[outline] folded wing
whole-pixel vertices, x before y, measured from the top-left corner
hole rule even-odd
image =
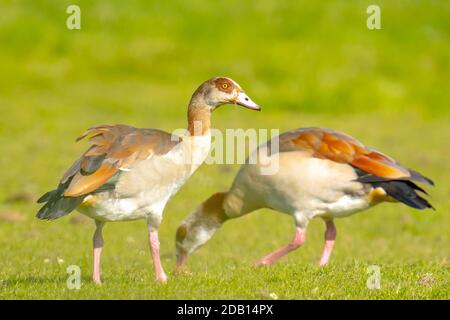
[[[88,137],[93,145],[68,169],[61,179],[57,188],[44,194],[37,202],[47,202],[38,213],[37,217],[43,219],[55,219],[75,209],[87,195],[101,189],[121,170],[125,170],[137,161],[147,159],[155,155],[160,155],[168,152],[179,143],[179,138],[163,131],[152,129],[140,129],[124,125],[103,125],[89,129],[77,138],[77,141]]]
[[[421,192],[426,193],[423,189],[416,185],[413,181],[434,185],[432,180],[415,171],[401,165],[392,158],[374,149],[367,147],[352,137],[345,134],[326,129],[314,128],[303,128],[281,134],[279,138],[279,152],[299,151],[299,150],[308,152],[314,157],[322,159],[326,159],[340,163],[348,164],[357,169],[358,177],[357,181],[364,183],[371,184],[375,188],[382,188],[387,195],[414,208],[420,209],[433,208],[429,202],[420,196],[417,192]]]

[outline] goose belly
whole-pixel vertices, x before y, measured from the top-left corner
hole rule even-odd
[[[252,201],[258,203],[260,207],[266,207],[295,216],[302,220],[309,220],[316,217],[329,218],[345,217],[366,209],[371,206],[369,194],[371,188],[356,181],[357,176],[353,168],[346,164],[337,163],[329,160],[315,158],[306,153],[298,152],[279,153],[279,168],[273,175],[260,175],[258,166],[243,166],[232,188],[232,192],[243,194],[242,198],[247,202]]]
[[[155,197],[148,196],[147,192],[142,192],[141,195],[128,198],[123,198],[109,192],[106,192],[94,195],[89,195],[78,209],[78,211],[96,220],[103,221],[123,221],[143,219],[147,219],[151,216],[161,219],[163,210],[173,193],[169,189],[165,195],[160,195],[159,199],[155,199]]]
[[[300,215],[309,220],[317,217],[326,218],[343,218],[365,210],[371,207],[369,197],[364,194],[358,195],[336,195],[335,199],[325,198],[321,198],[302,192],[302,189],[297,189],[298,191],[296,200],[292,196],[280,195],[269,195],[266,201],[269,207],[281,212],[284,212],[295,216]]]
[[[326,209],[322,212],[318,212],[317,216],[324,217],[337,218],[346,217],[367,209],[371,206],[369,202],[369,198],[366,196],[360,196],[344,195],[334,202],[325,204],[324,206]]]

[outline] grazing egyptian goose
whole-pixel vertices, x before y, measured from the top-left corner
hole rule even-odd
[[[228,78],[218,77],[205,81],[194,93],[188,106],[188,128],[185,135],[180,136],[154,129],[140,129],[125,125],[102,125],[90,129],[78,137],[77,141],[89,136],[93,145],[68,169],[61,179],[57,188],[44,194],[37,202],[46,204],[37,213],[37,218],[51,220],[59,218],[76,209],[95,220],[96,228],[93,238],[94,253],[93,274],[93,281],[100,284],[100,257],[103,245],[102,229],[106,222],[145,219],[148,226],[150,247],[157,281],[165,282],[167,278],[160,261],[159,251],[158,228],[161,222],[164,208],[168,201],[188,179],[207,157],[211,145],[210,120],[212,111],[223,104],[235,104],[254,110],[260,110],[259,106],[250,99],[236,82]]]
[[[417,172],[404,167],[388,156],[365,146],[355,139],[345,134],[326,129],[314,128],[303,128],[284,133],[259,147],[256,152],[267,157],[259,157],[255,165],[248,162],[241,167],[229,191],[215,194],[200,205],[179,227],[176,234],[177,258],[177,269],[183,271],[188,255],[211,238],[225,221],[239,217],[261,208],[268,208],[291,215],[294,219],[296,231],[291,243],[265,256],[256,265],[270,265],[283,256],[301,246],[305,240],[305,231],[310,220],[317,217],[323,219],[326,225],[325,244],[319,265],[325,265],[329,260],[336,236],[336,229],[333,219],[348,216],[371,207],[382,202],[400,202],[417,209],[433,208],[428,201],[418,195],[416,191],[424,192],[414,181],[434,185],[432,181]],[[273,164],[278,165],[278,169],[272,174],[262,174],[261,170]]]

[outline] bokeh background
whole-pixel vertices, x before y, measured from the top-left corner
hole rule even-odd
[[[450,1],[274,1],[203,1],[105,1],[0,0],[0,205],[0,298],[250,298],[254,299],[287,298],[311,299],[318,298],[449,298],[450,218],[450,126]],[[106,225],[103,261],[104,287],[98,288],[90,283],[92,222],[76,213],[54,222],[37,221],[34,216],[39,207],[34,202],[39,195],[54,187],[62,173],[87,147],[86,143],[74,144],[74,137],[93,125],[121,123],[170,131],[186,126],[186,108],[191,94],[202,81],[217,75],[229,76],[236,80],[263,109],[261,114],[227,105],[212,115],[215,128],[278,128],[282,131],[303,126],[328,127],[348,133],[433,178],[437,186],[429,189],[436,211],[419,212],[398,204],[386,204],[337,222],[338,238],[330,266],[320,270],[316,265],[322,245],[324,228],[321,221],[313,221],[309,227],[306,245],[272,268],[254,269],[250,262],[291,239],[294,225],[288,216],[264,210],[226,224],[210,242],[193,256],[190,262],[192,275],[172,276],[166,287],[154,284],[144,221]],[[238,165],[203,165],[169,204],[161,228],[163,262],[168,272],[174,268],[174,233],[181,220],[212,192],[228,189]],[[66,286],[66,267],[70,264],[80,265],[83,278],[81,291],[68,290]],[[382,289],[366,289],[367,267],[372,264],[380,265],[382,274]],[[381,30],[368,30],[366,8],[373,3],[381,7]],[[72,3],[81,7],[81,30],[68,30],[66,9]]]

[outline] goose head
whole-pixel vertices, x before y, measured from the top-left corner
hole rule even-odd
[[[259,111],[262,109],[256,103],[251,100],[238,83],[229,78],[223,77],[215,77],[204,82],[193,94],[190,105],[193,106],[204,106],[211,111],[222,105],[229,104],[234,104],[253,110]]]
[[[197,211],[178,227],[176,234],[176,255],[177,259],[176,268],[177,273],[185,270],[188,256],[210,239],[222,224],[207,218],[201,211]]]
[[[214,194],[199,206],[195,210],[195,211],[184,220],[177,230],[176,235],[176,245],[177,267],[177,271],[181,272],[185,270],[188,257],[193,252],[208,241],[228,218],[223,208],[223,203],[227,193],[220,192]]]

